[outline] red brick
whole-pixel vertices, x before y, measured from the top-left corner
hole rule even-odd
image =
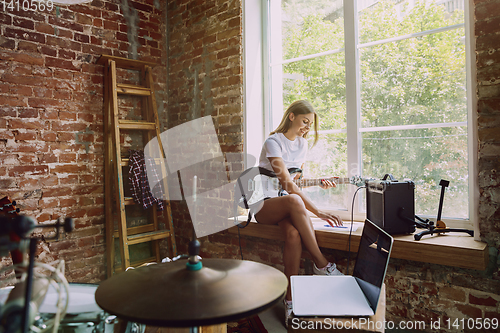
[[[74,73],[66,71],[67,70],[58,69],[54,69],[53,71],[55,79],[56,78],[66,80],[72,80],[74,76]],[[69,85],[69,87],[74,87],[74,85]],[[56,87],[55,85],[54,87]]]
[[[9,120],[9,125],[11,129],[45,129],[46,125],[45,126],[45,122],[38,120],[32,120],[28,121],[25,119],[13,119]]]
[[[63,207],[68,207],[75,206],[77,204],[77,200],[73,198],[63,198],[65,199],[60,199],[60,206]]]
[[[22,141],[28,141],[35,140],[37,136],[36,133],[37,132],[24,132],[20,133],[16,133],[15,136],[15,140]]]
[[[15,117],[17,116],[17,112],[15,108],[9,107],[4,106],[0,105],[0,119],[6,117]]]
[[[82,51],[82,47],[81,43],[74,41],[66,39],[53,36],[47,36],[47,45],[57,46],[61,48],[70,49],[78,52]]]
[[[49,243],[49,248],[53,251],[60,252],[66,250],[71,249],[76,247],[76,242],[72,240],[63,240],[65,241],[61,241],[53,242]]]
[[[83,25],[82,25],[78,23],[53,16],[49,16],[48,19],[48,23],[57,26],[65,28],[69,30],[80,32],[84,32]]]
[[[34,96],[34,97],[43,98],[52,98],[53,96],[52,91],[51,89],[37,87],[33,88]]]
[[[38,118],[39,114],[38,110],[37,109],[29,108],[24,108],[19,110],[19,118]]]
[[[46,153],[48,154],[42,154],[40,158],[40,162],[43,163],[54,163],[58,162],[58,158],[55,154],[51,153]]]
[[[54,33],[54,28],[53,26],[43,22],[36,22],[35,25],[35,30],[39,32],[51,35],[55,34]]]
[[[46,62],[46,66],[51,67],[62,68],[75,71],[79,71],[80,69],[79,67],[75,65],[72,61],[59,59],[59,58],[46,57],[45,62]]]
[[[13,188],[17,188],[18,186],[15,179],[9,178],[7,179],[0,179],[0,188],[4,189]]]
[[[138,1],[131,1],[133,8],[134,8],[139,11],[143,11],[147,13],[152,13],[153,11],[153,7],[149,5],[137,2]]]
[[[469,296],[469,302],[470,304],[479,305],[490,306],[495,307],[497,306],[499,302],[490,296],[479,296],[481,295],[476,296],[471,293]]]
[[[42,175],[47,173],[49,169],[48,166],[44,165],[37,165],[35,166],[16,166],[12,167],[9,171],[9,176],[14,177],[24,176],[27,175]]]
[[[58,28],[60,27],[55,27],[56,34],[59,38],[66,39],[64,40],[72,39],[73,37],[74,32],[70,30],[66,29]]]
[[[28,96],[32,96],[32,94],[33,92],[31,87],[19,86],[13,86],[10,91],[12,95]]]
[[[63,185],[78,184],[79,176],[77,175],[66,175],[68,176],[59,179],[60,184]]]
[[[30,107],[41,108],[60,107],[62,106],[60,101],[54,100],[55,99],[35,98],[29,98],[28,101]]]
[[[39,76],[48,77],[52,76],[52,71],[49,69],[45,67],[33,66],[32,70],[32,74],[36,76]]]
[[[23,76],[25,77],[31,74],[31,70],[30,66],[27,66],[22,64],[20,65],[15,65],[12,69],[12,73],[14,74],[18,74],[19,76]]]
[[[58,136],[54,133],[43,133],[40,135],[40,139],[43,141],[52,142],[56,141],[57,137]]]
[[[76,22],[86,25],[92,25],[93,23],[93,19],[91,16],[80,14],[82,13],[76,13]]]
[[[479,4],[476,0],[475,2],[475,6],[474,10],[475,14],[475,18],[478,22],[479,21],[487,19],[495,18],[499,16],[499,12],[500,4],[498,1],[487,1],[480,3]]]
[[[78,34],[80,33],[75,33],[74,37],[75,41],[83,43],[89,43],[90,41],[90,37],[88,35]]]
[[[480,308],[474,306],[461,304],[456,304],[456,309],[469,318],[482,318],[482,312]]]
[[[76,55],[74,51],[61,49],[60,51],[59,49],[59,55],[58,53],[59,58],[66,59],[74,60],[76,57]]]
[[[43,193],[44,197],[53,197],[68,196],[72,194],[72,189],[69,187],[57,187],[55,188],[46,188]]]
[[[56,55],[57,57],[57,50],[54,48],[47,46],[46,47],[45,45],[40,47],[40,53],[51,56],[55,57]]]
[[[21,50],[34,53],[38,52],[38,44],[30,42],[24,41],[20,41],[18,45],[18,50]]]
[[[10,13],[6,11],[5,12],[4,11],[0,12],[0,24],[5,25],[3,26],[8,26],[12,25],[12,16],[8,14]],[[3,2],[2,5],[3,7]]]
[[[54,91],[53,98],[59,100],[69,100],[71,97],[71,93],[68,91],[64,91],[60,90],[58,91]]]
[[[14,17],[13,20],[12,24],[15,26],[17,26],[25,29],[34,30],[34,25],[35,27],[34,21],[33,21],[18,17]]]
[[[26,99],[26,98],[23,97],[9,96],[0,95],[0,105],[9,106],[28,106]]]
[[[96,27],[103,27],[103,20],[99,18],[94,18],[93,21],[93,26]]]
[[[4,36],[0,36],[0,47],[3,48],[8,49],[12,49],[12,51],[15,47],[15,40],[13,39],[5,38]]]
[[[13,61],[27,64],[38,65],[42,65],[44,64],[43,59],[41,56],[37,55],[30,55],[22,53],[7,53],[9,54],[4,54],[0,55],[0,59],[7,61]]]
[[[4,36],[13,38],[37,42],[40,43],[45,43],[45,36],[42,34],[31,31],[25,31],[20,29],[16,29],[8,27],[5,28]]]
[[[108,20],[104,20],[104,29],[108,30],[117,31],[119,26],[117,22],[110,21]]]

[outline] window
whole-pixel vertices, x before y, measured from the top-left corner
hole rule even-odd
[[[416,183],[416,213],[420,216],[436,216],[440,193],[439,180],[444,179],[451,181],[446,191],[443,217],[449,220],[468,222],[474,214],[472,205],[473,169],[471,162],[472,132],[468,125],[471,112],[471,89],[468,83],[469,63],[467,4],[462,0],[263,0],[261,5],[263,52],[263,103],[265,111],[260,125],[267,134],[278,125],[285,108],[296,99],[310,100],[320,116],[320,140],[310,152],[304,175],[311,177],[321,177],[327,175],[350,177],[354,175],[379,179],[389,172],[399,180],[410,179]],[[318,206],[345,212],[349,211],[355,186],[341,185],[329,191],[313,188],[305,189]],[[363,213],[365,200],[361,195],[355,206],[355,213]]]

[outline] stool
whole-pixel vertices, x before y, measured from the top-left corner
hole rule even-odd
[[[289,319],[288,326],[288,333],[297,333],[308,332],[323,333],[340,332],[385,332],[385,322],[386,302],[385,283],[382,288],[376,312],[374,315],[367,317],[296,317],[292,315]]]

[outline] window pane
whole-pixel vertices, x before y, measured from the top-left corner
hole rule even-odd
[[[321,52],[343,48],[344,42],[343,5],[343,0],[323,0],[319,1],[303,0],[283,0],[281,8],[282,41],[283,53],[283,59],[289,59]]]
[[[363,177],[380,179],[387,173],[392,174],[398,180],[409,179],[415,182],[416,186],[415,194],[417,215],[425,215],[436,216],[439,202],[440,190],[439,181],[443,179],[450,181],[450,185],[446,190],[443,208],[443,217],[464,218],[469,218],[468,206],[468,175],[467,128],[464,126],[427,129],[393,131],[371,132],[362,133]]]
[[[345,129],[346,125],[345,92],[345,70],[344,66],[345,60],[343,52],[335,54],[291,63],[283,65],[283,99],[285,108],[293,102],[300,99],[306,99],[310,101],[314,107],[320,118],[320,130]]]
[[[467,121],[466,88],[465,53],[465,47],[463,43],[464,29],[460,28],[445,32],[364,48],[360,50],[361,62],[361,69],[362,127],[393,126],[411,124],[420,124]]]
[[[364,43],[396,37],[444,27],[457,24],[464,23],[464,0],[384,0],[380,1],[376,0],[358,0],[359,34],[360,44]]]
[[[335,134],[321,134],[317,143],[308,153],[308,160],[305,164],[303,178],[320,178],[337,176],[342,178],[347,177],[347,165],[346,136],[345,132]],[[337,187],[328,190],[324,190],[316,186],[303,189],[318,207],[332,209],[347,209],[348,202],[346,202],[348,190],[347,185],[338,185]],[[312,137],[307,139],[312,146],[313,140]]]

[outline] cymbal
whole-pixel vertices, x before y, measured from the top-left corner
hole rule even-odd
[[[227,259],[202,259],[203,267],[197,271],[186,270],[186,260],[141,267],[120,273],[102,282],[97,289],[95,295],[97,304],[109,313],[130,321],[154,326],[175,327],[188,327],[212,325],[233,321],[259,313],[276,304],[284,297],[288,283],[285,274],[270,266],[250,261]]]

